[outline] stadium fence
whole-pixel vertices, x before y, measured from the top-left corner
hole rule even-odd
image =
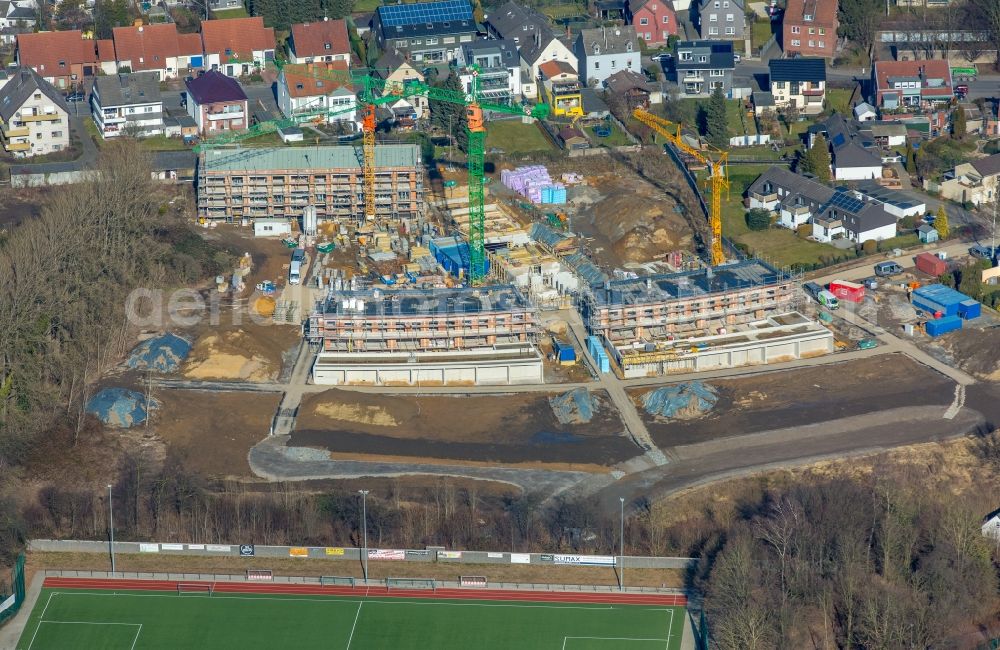
[[[403,589],[426,590],[435,591],[436,587],[436,580],[428,578],[401,578],[387,577],[385,580],[386,590],[399,589]]]
[[[328,586],[337,586],[335,585],[355,587],[356,581],[355,577],[345,576],[321,576],[319,580],[321,585]]]
[[[0,625],[14,616],[20,609],[25,599],[25,578],[24,574],[25,556],[23,553],[18,555],[11,571],[9,582],[0,583]]]

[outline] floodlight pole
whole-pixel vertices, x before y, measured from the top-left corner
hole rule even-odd
[[[113,575],[116,570],[115,562],[114,543],[113,520],[112,488],[111,483],[107,485],[108,491],[109,519],[109,543],[111,562],[111,571]]]
[[[363,574],[366,585],[368,580],[368,563],[367,540],[367,528],[366,505],[366,498],[369,491],[367,490],[358,490],[362,497],[362,518],[363,540],[362,554],[363,568]]]
[[[620,592],[624,590],[624,501],[625,501],[624,497],[620,497],[621,512],[620,539],[620,561],[621,565],[619,571]]]

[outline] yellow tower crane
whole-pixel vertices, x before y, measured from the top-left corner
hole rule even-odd
[[[679,150],[706,165],[710,172],[711,194],[711,201],[709,205],[709,219],[711,232],[710,253],[712,266],[723,264],[726,260],[722,244],[721,199],[722,192],[730,190],[726,169],[729,153],[709,145],[702,149],[693,147],[685,142],[680,134],[682,126],[638,108],[632,113],[636,119],[667,139]]]

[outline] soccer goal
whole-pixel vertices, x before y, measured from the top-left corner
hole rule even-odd
[[[341,576],[320,576],[320,584],[326,586],[346,586],[355,587],[356,581],[355,577]]]
[[[429,590],[434,591],[436,588],[436,581],[433,579],[415,578],[400,578],[386,577],[386,586],[387,590]]]
[[[258,569],[246,569],[246,581],[267,582],[273,581],[273,574],[272,570]]]
[[[215,584],[208,582],[196,582],[192,583],[177,583],[177,589],[178,595],[193,593],[206,594],[210,596],[214,593]]]
[[[459,576],[459,583],[461,587],[465,587],[486,588],[488,585],[488,579],[484,576]]]

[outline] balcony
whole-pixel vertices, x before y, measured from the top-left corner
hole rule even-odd
[[[28,151],[30,148],[30,142],[23,142],[11,143],[9,142],[5,144],[5,149],[8,151],[17,151],[15,152]]]
[[[27,115],[22,115],[18,118],[23,122],[32,122],[53,121],[57,121],[61,120],[61,115],[58,113],[45,113],[47,114]]]
[[[26,137],[30,135],[30,132],[28,127],[24,125],[18,126],[13,126],[5,124],[0,126],[0,129],[5,139],[20,137]]]
[[[242,119],[245,114],[243,111],[239,111],[235,112],[228,112],[212,113],[208,113],[207,116],[209,120],[223,120]]]
[[[700,83],[704,82],[704,77],[702,72],[697,71],[695,72],[690,72],[686,73],[682,79],[682,83]]]

